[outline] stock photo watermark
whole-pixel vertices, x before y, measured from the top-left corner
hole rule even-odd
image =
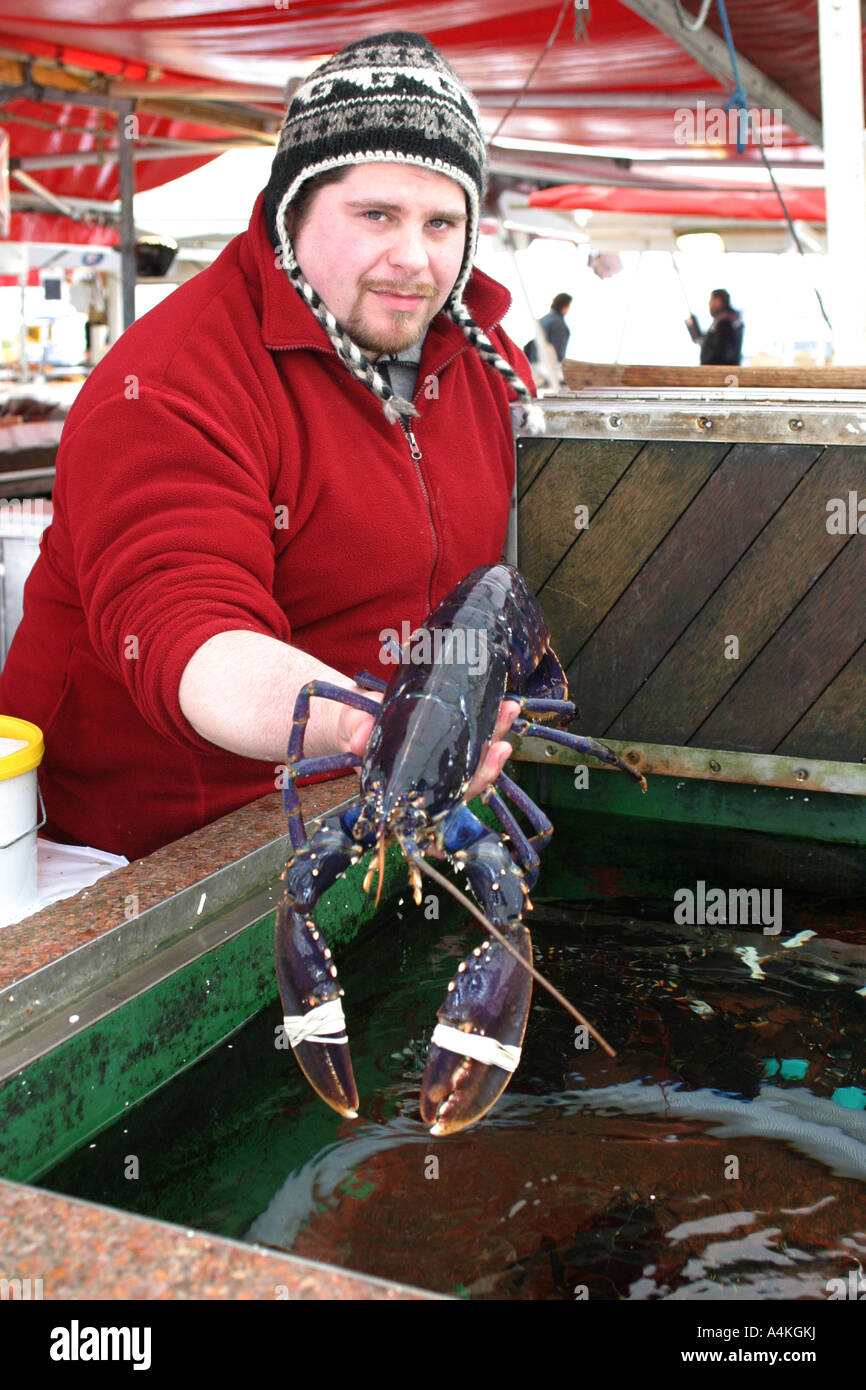
[[[846,1300],[851,1301],[866,1301],[866,1279],[864,1279],[862,1269],[849,1270],[846,1277],[831,1278],[827,1281],[825,1288],[830,1301]]]
[[[402,665],[451,665],[466,668],[474,675],[486,673],[488,657],[487,634],[482,630],[472,628],[434,629],[420,628],[414,631],[405,619],[399,631],[393,628],[382,629],[379,634],[380,649],[379,658],[383,664]]]
[[[132,1362],[134,1370],[148,1370],[151,1364],[151,1329],[147,1327],[114,1326],[110,1327],[82,1326],[78,1319],[72,1319],[69,1326],[56,1326],[51,1333],[50,1358],[54,1361],[116,1361]]]
[[[830,498],[826,504],[826,531],[832,535],[843,535],[866,534],[866,497],[860,498],[856,490],[850,490],[845,498]]]
[[[784,115],[782,108],[715,107],[700,99],[694,108],[679,108],[674,113],[674,128],[673,139],[675,144],[702,146],[760,144],[775,148],[783,145]]]
[[[761,926],[764,935],[778,935],[782,929],[782,889],[732,888],[726,890],[716,887],[707,887],[705,880],[698,880],[694,889],[686,887],[678,888],[674,894],[674,921],[679,925]]]
[[[25,1278],[16,1277],[12,1278],[0,1277],[0,1301],[29,1301],[40,1300],[44,1298],[42,1277],[33,1278],[29,1277]]]

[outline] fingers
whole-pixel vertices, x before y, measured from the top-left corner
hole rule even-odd
[[[466,794],[468,801],[480,795],[498,778],[512,750],[511,744],[503,739],[520,712],[522,707],[516,700],[506,700],[501,703],[491,741],[484,753]]]
[[[467,791],[467,801],[482,794],[490,784],[496,781],[512,751],[512,745],[505,741],[498,741],[491,744],[486,751]]]
[[[356,716],[356,721],[349,737],[348,750],[359,757],[363,756],[374,722],[372,715],[360,712]]]
[[[363,757],[375,719],[370,713],[341,704],[337,721],[336,735],[339,751],[351,752],[358,757]],[[381,701],[382,695],[377,692],[360,691],[366,698]]]
[[[516,700],[504,700],[500,705],[499,711],[491,742],[494,743],[503,738],[521,711],[521,706]]]

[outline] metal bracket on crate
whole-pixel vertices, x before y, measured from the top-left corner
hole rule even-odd
[[[866,797],[866,762],[857,763],[696,748],[609,739],[605,743],[623,759],[648,777],[662,776],[836,793]],[[572,766],[582,764],[602,770],[603,765],[538,736],[521,738],[515,735],[512,740],[517,760]]]

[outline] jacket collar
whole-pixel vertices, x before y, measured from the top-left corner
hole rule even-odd
[[[272,245],[266,229],[263,191],[258,197],[254,206],[248,231],[241,236],[240,263],[260,317],[263,343],[269,349],[320,347],[337,355],[324,329],[293,287],[279,264],[279,253]],[[467,308],[485,333],[497,325],[510,306],[511,296],[505,288],[479,270],[474,269],[463,298]],[[425,342],[425,358],[432,347],[438,360],[469,346],[465,333],[451,320],[441,312],[435,317],[428,330]]]

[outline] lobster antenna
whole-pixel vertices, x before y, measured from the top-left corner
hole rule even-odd
[[[457,887],[419,856],[414,862],[432,879],[449,893],[500,943],[563,1008],[585,1027],[609,1056],[615,1057],[616,1053],[601,1035],[561,993],[529,962],[525,959],[484,915]]]
[[[385,838],[383,832],[379,837],[376,855],[370,861],[368,869],[363,882],[363,891],[368,894],[373,875],[378,872],[377,892],[374,906],[378,908],[384,879]]]

